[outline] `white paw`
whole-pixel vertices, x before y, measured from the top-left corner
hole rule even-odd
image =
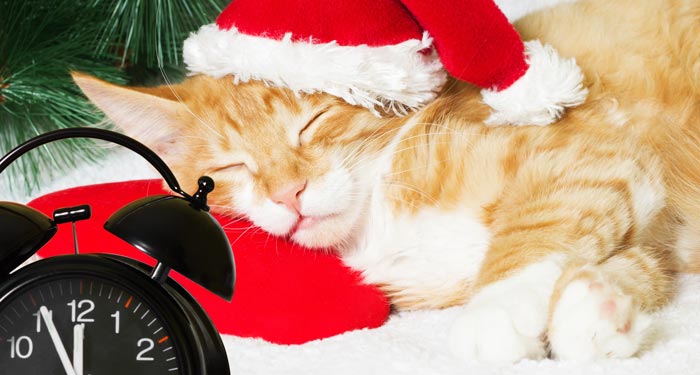
[[[591,277],[575,280],[564,289],[554,311],[548,334],[552,354],[559,359],[584,361],[601,358],[624,358],[632,356],[638,351],[650,324],[650,317],[640,312],[630,297],[622,293],[599,275]]]
[[[471,359],[494,363],[512,363],[525,358],[538,359],[547,355],[542,337],[546,322],[546,309],[536,302],[540,299],[535,294],[523,288],[515,293],[476,299],[466,306],[464,310],[454,323],[450,335],[449,342],[452,353],[462,359]]]

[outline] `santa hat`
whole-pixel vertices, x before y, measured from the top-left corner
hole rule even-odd
[[[190,73],[220,77],[231,74],[237,82],[257,80],[303,93],[325,92],[339,97],[351,104],[366,107],[376,113],[389,111],[400,114],[421,107],[434,99],[446,80],[445,70],[455,77],[481,87],[484,102],[493,109],[488,124],[546,125],[559,118],[566,107],[576,106],[584,101],[587,93],[582,84],[583,75],[574,60],[560,57],[553,48],[536,41],[524,42],[492,0],[314,0],[234,0],[217,19],[215,24],[204,26],[184,42],[184,58]]]

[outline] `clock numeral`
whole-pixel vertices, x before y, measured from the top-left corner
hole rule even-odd
[[[87,299],[78,301],[74,300],[66,304],[71,308],[71,321],[75,323],[87,323],[94,322],[94,319],[90,318],[86,318],[85,316],[94,310],[95,306],[94,302]],[[81,309],[83,311],[77,311]]]
[[[155,346],[154,341],[151,339],[147,338],[143,338],[137,341],[137,348],[141,348],[142,344],[146,347],[138,353],[136,357],[137,362],[138,361],[152,361],[155,359],[152,357],[146,357],[145,354],[152,350]]]
[[[115,334],[119,334],[120,330],[120,313],[121,312],[117,311],[109,316],[112,317],[115,319]]]
[[[36,332],[39,333],[41,332],[42,320],[41,315],[39,311],[35,312],[37,313],[32,314],[32,316],[36,316],[37,320],[36,325]],[[52,317],[52,310],[49,310],[49,314],[48,312],[49,317]]]
[[[21,336],[17,339],[13,336],[6,341],[10,343],[11,348],[11,352],[10,354],[11,358],[18,357],[22,359],[27,359],[32,355],[33,349],[33,343],[30,337],[26,336]]]

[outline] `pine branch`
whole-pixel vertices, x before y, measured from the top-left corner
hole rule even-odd
[[[0,0],[0,25],[4,25],[0,39],[0,153],[5,153],[22,142],[41,133],[61,128],[94,125],[101,121],[102,117],[80,93],[68,73],[73,70],[85,71],[115,82],[125,82],[123,74],[107,62],[94,59],[91,55],[91,45],[100,26],[93,17],[75,17],[79,11],[74,8],[82,2],[33,0],[17,1]],[[89,140],[74,140],[50,144],[19,159],[2,177],[16,182],[8,185],[31,192],[40,184],[85,160],[93,160],[104,153]]]
[[[38,134],[57,129],[80,126],[93,126],[102,122],[102,117],[82,95],[70,78],[69,72],[73,70],[85,72],[116,83],[160,83],[165,79],[172,81],[181,79],[183,70],[180,57],[182,44],[188,34],[211,21],[230,0],[0,0],[0,153],[4,154],[18,144]],[[38,152],[33,152],[17,161],[13,167],[0,177],[0,181],[8,178],[21,182],[21,190],[32,191],[45,179],[58,175],[85,160],[94,160],[103,154],[102,150],[89,140],[67,140],[59,143],[47,145]]]
[[[181,62],[182,43],[189,33],[196,30],[203,25],[213,22],[214,18],[228,2],[228,0],[152,0],[148,1],[120,0],[92,0],[92,8],[108,10],[103,16],[103,26],[98,38],[96,52],[98,56],[115,50],[119,51],[122,66],[141,65],[151,69],[168,65],[179,66]]]

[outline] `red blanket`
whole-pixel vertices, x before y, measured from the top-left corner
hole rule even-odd
[[[348,330],[378,327],[386,321],[389,311],[389,301],[376,287],[363,284],[360,275],[344,266],[335,255],[306,249],[251,227],[251,223],[244,220],[236,220],[214,215],[224,228],[233,248],[236,271],[236,282],[233,300],[229,303],[209,292],[178,274],[172,276],[191,293],[204,307],[221,333],[247,337],[258,337],[279,344],[295,344],[339,334]],[[148,195],[165,194],[160,180],[143,180],[79,187],[50,194],[32,201],[29,205],[51,216],[55,209],[85,204],[89,204],[93,210],[91,220],[76,222],[80,253],[112,253],[127,256],[153,265],[155,261],[102,228],[109,216],[127,203]],[[38,254],[43,257],[74,252],[71,224],[63,224],[56,235]]]

